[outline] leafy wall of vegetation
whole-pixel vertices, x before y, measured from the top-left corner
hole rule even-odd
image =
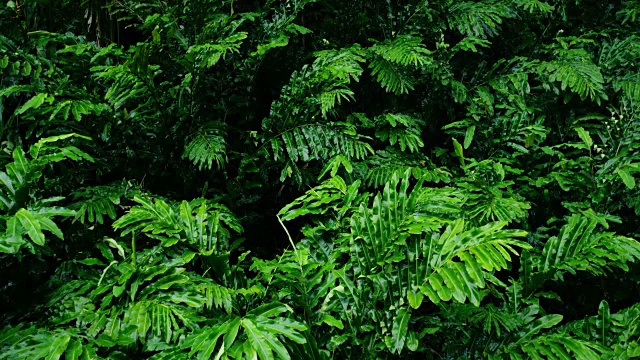
[[[627,359],[640,355],[640,243],[640,191],[635,179],[640,167],[640,1],[563,0],[361,0],[146,0],[13,0],[0,5],[0,309],[0,359],[392,359],[396,358]]]

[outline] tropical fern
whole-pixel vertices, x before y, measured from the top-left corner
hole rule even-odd
[[[74,134],[68,134],[41,139],[29,148],[30,160],[19,146],[13,150],[13,162],[6,165],[6,171],[0,173],[0,181],[2,185],[0,192],[0,206],[7,212],[2,217],[6,222],[2,229],[5,233],[0,235],[0,251],[7,253],[17,253],[23,245],[33,252],[37,250],[24,237],[25,233],[35,245],[44,246],[46,238],[43,229],[59,238],[63,239],[63,234],[59,227],[51,220],[55,217],[69,217],[75,215],[75,211],[62,207],[50,206],[64,197],[54,197],[42,199],[35,197],[35,184],[42,176],[43,169],[49,164],[66,160],[84,160],[93,161],[92,157],[74,146],[61,147],[53,145],[59,141],[75,137],[84,137]]]
[[[579,271],[587,271],[596,275],[600,275],[613,268],[628,269],[628,263],[640,260],[640,244],[635,240],[609,232],[595,232],[596,227],[604,220],[594,215],[588,217],[578,214],[574,214],[567,220],[567,224],[562,227],[558,235],[548,239],[541,253],[526,253],[523,257],[522,275],[527,289],[533,290],[540,286],[547,279],[562,280],[565,272],[573,274]]]
[[[551,82],[560,81],[562,91],[568,88],[573,92],[579,95],[582,100],[588,97],[598,103],[608,98],[604,90],[604,79],[599,66],[594,63],[589,53],[583,48],[573,46],[587,41],[582,39],[568,38],[569,39],[558,38],[559,45],[551,47],[554,59],[547,62],[541,62],[537,68],[540,74],[546,74]]]
[[[450,28],[468,36],[473,37],[487,38],[496,35],[504,19],[512,18],[516,15],[513,9],[509,7],[507,2],[501,1],[489,1],[477,2],[459,1],[454,3],[449,9],[450,15],[448,19]]]
[[[76,211],[75,220],[83,224],[87,221],[93,223],[103,224],[106,219],[114,220],[117,216],[117,210],[116,206],[122,206],[122,201],[140,194],[139,190],[129,182],[123,180],[123,182],[100,186],[88,187],[79,189],[73,192],[73,198],[76,202],[69,207]]]
[[[214,163],[219,168],[223,167],[227,161],[226,148],[226,141],[223,135],[218,131],[212,132],[200,132],[186,145],[183,157],[188,159],[201,170],[204,169],[212,169]]]
[[[154,202],[144,198],[135,196],[134,201],[141,205],[132,207],[129,212],[113,223],[114,229],[120,229],[124,235],[140,230],[149,237],[159,239],[164,246],[170,246],[178,242],[183,242],[193,247],[203,255],[227,251],[229,247],[230,229],[236,232],[243,232],[242,227],[233,214],[223,205],[210,203],[202,199],[198,199],[191,202],[184,201],[178,206],[172,206],[157,198]]]
[[[187,359],[195,355],[199,358],[209,358],[214,355],[218,357],[225,356],[229,358],[240,359],[252,358],[268,360],[275,359],[274,354],[281,359],[292,359],[282,341],[291,341],[301,344],[307,342],[300,332],[307,329],[302,323],[288,319],[282,315],[292,310],[283,304],[275,303],[263,305],[252,310],[243,317],[233,317],[220,324],[206,327],[192,333],[180,346],[183,351],[172,350],[156,355],[151,359],[163,359],[167,357],[181,359]]]
[[[444,168],[438,168],[430,161],[421,156],[415,156],[396,151],[391,150],[385,151],[378,151],[375,156],[370,157],[366,162],[368,166],[368,171],[366,175],[367,184],[378,187],[390,181],[395,176],[400,177],[409,170],[415,179],[420,179],[426,182],[432,182],[437,183],[442,182],[446,183],[450,182],[452,178],[452,174]]]
[[[369,50],[372,55],[372,59],[369,65],[372,71],[372,74],[385,90],[398,94],[405,94],[414,88],[413,80],[408,71],[410,67],[421,69],[433,65],[432,53],[423,46],[419,37],[411,36],[407,35],[398,37],[390,41],[381,42],[374,45]]]

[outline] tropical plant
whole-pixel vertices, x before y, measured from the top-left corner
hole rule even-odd
[[[640,171],[639,1],[589,2],[566,0],[393,1],[289,0],[10,1],[0,6],[0,316],[0,359],[510,359],[629,359],[640,356],[638,294],[640,274],[640,197],[637,176]]]

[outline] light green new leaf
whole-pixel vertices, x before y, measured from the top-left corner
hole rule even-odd
[[[335,327],[343,331],[344,327],[344,326],[341,320],[337,319],[333,316],[329,314],[324,314],[322,319],[322,323],[323,322],[330,326]]]
[[[414,309],[418,309],[422,303],[424,296],[421,292],[414,292],[408,289],[407,293],[408,301],[410,306]]]

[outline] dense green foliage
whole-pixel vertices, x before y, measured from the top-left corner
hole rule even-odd
[[[14,0],[0,4],[0,307],[0,359],[473,359],[629,359],[640,355],[640,188],[634,180],[640,168],[640,5],[639,1],[519,0],[436,1],[252,0],[86,0]]]

